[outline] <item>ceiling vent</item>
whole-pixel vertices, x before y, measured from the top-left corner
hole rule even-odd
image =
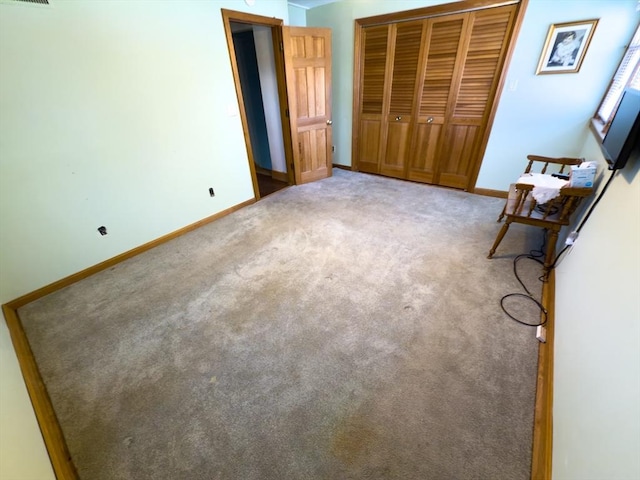
[[[44,5],[49,5],[49,0],[12,0],[15,2],[19,2]]]

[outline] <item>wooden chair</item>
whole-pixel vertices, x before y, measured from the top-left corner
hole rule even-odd
[[[499,223],[506,215],[506,221],[499,232],[487,258],[492,258],[512,222],[535,226],[546,229],[549,233],[547,248],[544,263],[544,277],[546,278],[555,260],[555,248],[559,233],[562,227],[570,224],[570,218],[583,199],[593,193],[593,188],[574,188],[567,186],[561,188],[558,196],[544,204],[540,204],[533,198],[532,191],[535,186],[525,183],[517,183],[511,185],[506,203],[498,219]],[[543,162],[539,173],[546,174],[553,168],[553,173],[564,173],[565,167],[582,164],[582,159],[572,158],[552,158],[533,155],[528,155],[529,162],[524,173],[530,173],[536,170],[533,165],[537,162]]]
[[[564,157],[556,158],[534,155],[528,155],[527,158],[529,161],[523,173],[523,175],[531,173],[537,173],[546,174],[549,170],[549,174],[554,173],[564,174],[568,175],[569,174],[564,172],[566,167],[570,172],[570,166],[576,166],[581,164],[583,160],[582,158],[576,158]],[[503,219],[508,202],[506,202],[498,219],[498,223]]]

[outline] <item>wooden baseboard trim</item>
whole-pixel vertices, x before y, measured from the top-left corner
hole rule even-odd
[[[507,199],[506,198],[508,197],[508,192],[506,191],[497,190],[480,188],[474,188],[473,193],[481,195]]]
[[[352,166],[343,165],[339,164],[332,164],[332,167],[335,168],[351,171],[353,171]]]
[[[271,171],[271,176],[273,179],[285,182],[288,182],[288,176],[286,172],[280,172],[273,170],[275,171]]]
[[[29,344],[16,311],[5,304],[2,308],[6,322],[32,404],[39,427],[57,480],[78,480],[78,476],[55,413]]]
[[[57,480],[75,480],[79,478],[71,457],[45,385],[41,376],[27,338],[19,318],[17,309],[29,303],[135,256],[161,244],[185,234],[251,204],[256,203],[254,198],[241,203],[175,231],[93,266],[57,281],[2,305],[2,309],[25,383],[48,454]]]
[[[271,176],[272,172],[272,171],[263,167],[258,166],[260,165],[255,164],[255,169],[257,174],[265,175],[266,176]]]
[[[71,275],[2,305],[2,309],[9,333],[31,401],[51,464],[57,480],[78,480],[78,476],[48,393],[32,351],[18,315],[18,308],[126,260],[232,213],[256,202],[252,198],[159,238]]]
[[[552,474],[553,406],[553,377],[554,355],[554,321],[555,299],[555,273],[552,269],[547,280],[543,285],[542,298],[542,304],[547,311],[546,336],[546,343],[540,343],[539,347],[537,380],[535,405],[531,480],[551,480]]]
[[[287,172],[281,172],[273,170],[269,170],[262,167],[256,166],[256,173],[262,175],[267,176],[280,181],[288,182],[288,177]]]
[[[152,241],[18,298],[1,306],[35,413],[57,480],[78,480],[78,476],[48,394],[18,315],[17,309],[35,300],[72,284],[168,241],[200,227],[256,202],[251,199]],[[546,343],[539,345],[538,367],[535,405],[531,480],[550,480],[552,469],[552,432],[554,316],[555,300],[555,273],[552,269],[547,282],[543,284],[542,303],[548,312],[546,328],[547,332]],[[352,169],[349,167],[333,165],[337,168]]]
[[[255,199],[250,199],[241,203],[175,231],[116,256],[36,290],[11,301],[6,304],[10,307],[15,310],[29,303],[49,294],[66,287],[74,283],[151,249],[214,221],[249,205],[255,203]]]

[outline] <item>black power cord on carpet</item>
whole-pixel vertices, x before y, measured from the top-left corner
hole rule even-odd
[[[513,320],[525,326],[536,327],[543,325],[547,322],[547,318],[548,312],[541,303],[541,302],[535,299],[518,274],[517,269],[518,261],[523,258],[527,258],[543,265],[543,263],[540,259],[544,254],[547,230],[543,230],[543,239],[542,244],[538,250],[532,250],[527,254],[522,254],[515,257],[513,263],[513,270],[516,278],[525,291],[527,293],[512,293],[502,296],[500,303],[501,307],[504,313]],[[544,320],[541,322],[536,324],[532,324],[519,319],[509,313],[504,305],[505,299],[516,297],[525,298],[535,303],[542,313]],[[543,277],[542,276],[537,279],[543,282]]]
[[[540,301],[536,300],[520,278],[517,271],[517,262],[522,258],[527,258],[535,261],[543,265],[544,263],[539,259],[544,255],[547,230],[545,229],[543,233],[543,241],[541,247],[537,250],[532,250],[527,254],[522,254],[515,257],[513,266],[514,274],[526,293],[513,293],[503,296],[500,301],[501,307],[505,314],[515,321],[526,326],[536,327],[541,326],[547,323],[548,313]],[[539,308],[543,316],[542,322],[535,324],[531,324],[523,321],[515,317],[508,312],[504,305],[504,300],[512,297],[519,297],[526,298],[535,303]],[[596,199],[591,206],[575,231],[574,241],[576,239],[597,205],[600,201],[613,179],[618,170],[613,170],[608,180]],[[558,253],[549,269],[550,272],[557,266],[559,261],[567,250],[573,246],[573,243],[569,243]],[[543,281],[542,275],[538,280]]]

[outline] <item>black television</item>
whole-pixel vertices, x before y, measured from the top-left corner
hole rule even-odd
[[[617,110],[606,134],[601,144],[601,148],[610,170],[617,170],[623,168],[626,164],[630,156],[639,150],[640,124],[640,90],[636,90],[631,88],[625,88]]]

